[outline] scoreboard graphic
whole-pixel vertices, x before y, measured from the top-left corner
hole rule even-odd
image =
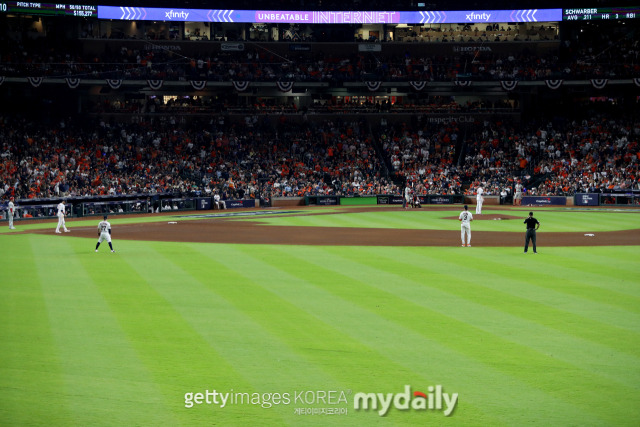
[[[7,1],[5,2],[0,2],[0,13],[15,14],[41,15],[48,16],[66,16],[90,18],[98,18],[98,6],[94,5],[86,5],[59,3],[43,3],[27,1]]]
[[[640,18],[640,7],[610,7],[608,8],[583,8],[563,9],[562,20],[565,21],[578,21],[601,20],[614,20],[635,19]]]

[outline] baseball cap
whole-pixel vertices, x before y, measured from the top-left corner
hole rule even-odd
[[[103,219],[104,218],[105,221],[108,217],[107,215],[104,215]]]

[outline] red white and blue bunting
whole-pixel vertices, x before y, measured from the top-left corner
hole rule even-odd
[[[518,83],[517,81],[513,80],[509,81],[501,81],[500,83],[503,90],[508,91],[512,91],[517,87]]]
[[[415,90],[417,91],[421,91],[426,87],[427,83],[426,81],[409,81],[410,86]]]
[[[122,83],[122,79],[106,79],[107,84],[108,84],[111,89],[115,90],[119,89]]]
[[[74,89],[78,87],[80,83],[80,79],[78,78],[67,77],[65,80],[67,84],[67,85],[70,89]]]
[[[560,88],[563,84],[565,80],[559,79],[544,80],[546,86],[550,89],[555,90]],[[251,81],[232,81],[233,86],[237,91],[242,92],[248,89],[251,85]],[[500,81],[502,89],[506,91],[513,91],[518,85],[518,81],[512,80],[510,81]],[[604,89],[608,84],[608,79],[591,79],[590,82],[593,87],[597,89]],[[81,79],[77,77],[65,77],[64,80],[69,88],[74,89],[79,86]],[[410,86],[417,91],[423,91],[427,86],[429,82],[424,81],[409,81]],[[276,82],[278,89],[283,92],[288,92],[292,90],[294,82]],[[382,81],[367,81],[365,83],[369,91],[378,91],[382,85]],[[108,86],[112,89],[119,89],[123,83],[123,79],[106,79]],[[35,88],[39,87],[44,81],[44,77],[27,77],[27,81]],[[158,90],[162,88],[164,80],[147,80],[147,83],[151,89]],[[207,81],[192,81],[189,82],[193,88],[197,90],[202,90],[207,86]],[[464,80],[457,80],[453,83],[459,87],[468,87],[472,85],[472,81]],[[632,81],[635,86],[640,87],[640,78],[632,78]],[[6,80],[6,76],[0,76],[0,85],[4,84]]]
[[[164,82],[163,80],[150,79],[146,81],[148,85],[152,90],[158,90],[162,87]]]
[[[281,92],[289,92],[292,90],[294,83],[295,82],[285,82],[278,81],[276,84],[278,88]]]
[[[40,86],[43,81],[43,78],[41,77],[28,77],[28,80],[32,87],[36,88]]]
[[[374,92],[378,90],[381,86],[382,82],[380,81],[367,81],[365,83],[368,88],[369,91]]]
[[[608,81],[608,79],[591,79],[591,83],[594,88],[598,89],[602,89],[607,85]]]
[[[199,81],[191,80],[190,82],[193,89],[198,90],[203,90],[206,86],[207,81]]]
[[[561,79],[557,79],[559,80],[545,80],[545,82],[546,86],[550,89],[555,90],[559,89],[562,85],[563,84],[563,80]]]
[[[232,81],[232,83],[235,89],[239,92],[243,92],[249,88],[250,82],[248,81]]]

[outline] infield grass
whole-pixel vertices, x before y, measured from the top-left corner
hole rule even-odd
[[[398,247],[331,247],[143,242],[114,239],[115,255],[103,245],[99,253],[93,252],[95,241],[66,235],[4,234],[0,236],[0,425],[118,426],[199,425],[277,426],[284,425],[554,425],[634,426],[640,422],[640,246],[546,248],[538,255],[522,255],[520,248]],[[354,410],[355,393],[401,393],[406,385],[426,393],[429,386],[442,385],[446,393],[459,393],[457,408],[448,418],[441,411],[391,410],[384,418],[371,410]],[[561,223],[611,228],[638,228],[638,213],[588,212],[583,220],[574,213],[550,211],[539,216],[545,230]],[[259,393],[262,403],[266,393],[291,394],[289,405],[270,396],[271,404],[196,405],[186,409],[184,393],[213,391]],[[343,226],[399,223],[393,212],[382,210],[375,213],[307,216]],[[295,392],[343,392],[347,403],[294,402]],[[426,210],[401,213],[411,227],[437,228],[443,221]],[[346,408],[347,415],[295,415],[296,408]],[[475,227],[501,225],[510,221],[477,221]],[[295,217],[267,221],[298,221]]]

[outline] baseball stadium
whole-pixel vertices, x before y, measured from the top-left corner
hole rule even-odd
[[[82,4],[0,3],[0,260],[0,425],[7,426],[523,426],[638,426],[640,413],[640,6],[537,2],[476,4],[472,2],[333,2],[282,0],[279,4],[156,0],[152,2]]]

